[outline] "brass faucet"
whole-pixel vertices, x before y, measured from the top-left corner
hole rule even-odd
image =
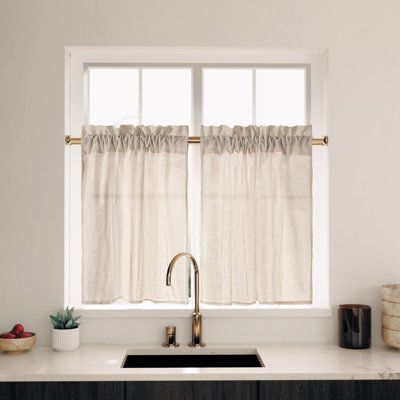
[[[189,258],[192,262],[194,268],[195,284],[195,306],[194,311],[192,315],[192,342],[188,345],[191,347],[202,347],[206,345],[202,341],[202,316],[199,309],[199,268],[197,263],[193,255],[189,253],[185,252],[181,252],[174,256],[169,265],[166,276],[166,285],[171,287],[171,276],[173,268],[177,260],[181,257],[185,256]]]

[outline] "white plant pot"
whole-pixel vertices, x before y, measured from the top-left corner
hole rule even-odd
[[[80,339],[79,331],[79,327],[72,329],[52,329],[52,346],[54,350],[59,351],[71,351],[75,350],[79,347]]]

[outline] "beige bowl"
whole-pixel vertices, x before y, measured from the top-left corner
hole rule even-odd
[[[381,307],[382,314],[389,316],[393,316],[400,317],[400,303],[395,303],[384,301],[382,301],[382,309]]]
[[[36,342],[36,336],[34,333],[33,336],[25,338],[8,339],[0,338],[0,351],[11,352],[21,352],[30,350],[34,345]]]
[[[397,348],[400,348],[400,331],[396,330],[392,330],[384,328],[382,328],[382,337],[384,342],[389,346]]]
[[[382,326],[387,329],[400,331],[400,317],[392,316],[390,316],[382,314]]]
[[[400,303],[400,284],[390,284],[382,286],[381,290],[382,296],[382,300],[384,301],[396,303]]]

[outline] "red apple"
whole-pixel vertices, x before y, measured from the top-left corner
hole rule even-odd
[[[18,337],[16,338],[25,338],[33,336],[34,335],[30,332],[22,332],[16,336]]]
[[[0,338],[5,338],[6,334],[7,336],[9,332],[4,332],[6,333],[2,333],[0,336]]]
[[[8,333],[3,337],[6,339],[15,339],[16,337],[16,335],[14,333],[10,332]]]
[[[15,324],[11,332],[15,335],[18,335],[24,332],[24,326],[21,324]]]

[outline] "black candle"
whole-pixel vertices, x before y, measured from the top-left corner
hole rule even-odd
[[[355,304],[344,304],[338,306],[339,332],[339,346],[344,348],[353,349],[365,349],[370,347],[371,343],[371,307],[367,305]]]

